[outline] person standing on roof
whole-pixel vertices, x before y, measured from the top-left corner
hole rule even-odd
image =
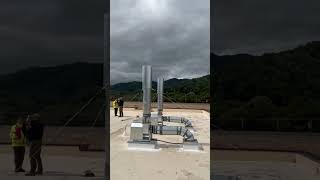
[[[42,123],[40,121],[40,115],[38,114],[34,114],[31,116],[30,127],[26,129],[27,135],[27,139],[30,145],[29,153],[30,163],[30,168],[31,166],[30,172],[24,175],[29,176],[42,175],[43,171],[41,156],[42,136],[43,138],[44,127]]]
[[[25,153],[25,147],[26,141],[24,131],[23,132],[24,120],[21,118],[23,117],[19,117],[16,123],[16,124],[11,127],[10,135],[12,147],[13,147],[14,155],[15,172],[25,172],[25,171],[22,167],[24,159]]]
[[[115,116],[119,116],[117,115],[118,109],[118,99],[115,99],[112,103],[114,110],[114,112]]]
[[[123,111],[124,101],[122,97],[120,97],[118,102],[119,112],[120,113],[119,117],[123,117]]]

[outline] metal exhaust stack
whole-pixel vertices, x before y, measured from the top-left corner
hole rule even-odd
[[[152,79],[152,69],[150,65],[143,65],[142,68],[142,81],[143,99],[143,117],[146,118],[150,117],[151,115],[151,97]]]
[[[157,98],[158,112],[158,116],[162,116],[163,114],[163,85],[164,79],[162,78],[158,78],[157,81]]]
[[[152,141],[152,134],[150,130],[151,124],[150,126],[151,112],[151,99],[152,77],[152,69],[150,65],[143,65],[142,68],[142,80],[143,102],[143,117],[135,120],[131,123],[130,139],[128,142],[128,148],[131,149],[156,149],[156,141]]]

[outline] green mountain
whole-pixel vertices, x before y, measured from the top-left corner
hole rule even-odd
[[[19,71],[15,73],[0,76],[0,124],[12,124],[19,115],[24,117],[28,114],[38,112],[41,116],[45,124],[50,125],[60,125],[65,123],[74,113],[78,112],[81,107],[102,88],[103,67],[102,64],[79,63],[61,65],[54,67],[34,67]],[[209,96],[208,81],[209,83],[209,76],[190,80],[184,79],[172,79],[165,82],[165,87],[166,97],[170,97],[179,102],[204,102]],[[99,111],[105,103],[105,97],[102,91],[91,104],[69,124],[73,126],[87,126],[95,120]],[[128,98],[140,91],[141,87],[141,82],[132,82],[128,83],[117,84],[112,86],[112,92]],[[104,123],[102,116],[98,116],[97,125],[102,126]],[[134,100],[140,100],[141,96],[137,95]],[[156,90],[156,85],[154,82],[153,86]]]
[[[23,70],[12,74],[0,76],[0,82],[1,86],[0,91],[0,124],[11,124],[16,120],[17,116],[25,116],[28,114],[38,112],[46,124],[53,125],[63,124],[102,87],[102,79],[103,69],[101,64],[77,63],[64,65],[53,67],[36,67]],[[103,92],[83,113],[81,113],[70,125],[86,125],[94,119],[103,102]],[[97,124],[103,124],[102,118]]]
[[[194,103],[198,103],[209,102],[209,81],[210,77],[211,76],[207,75],[199,78],[189,79],[177,79],[175,78],[164,81],[164,101],[183,102]],[[142,101],[142,94],[141,89],[142,85],[141,82],[136,82],[121,83],[111,86],[111,99],[115,99],[113,98],[122,96],[125,100],[130,101],[136,100]],[[156,89],[157,87],[156,82],[152,82],[153,92],[153,100],[156,100]]]
[[[282,120],[280,125],[285,129],[300,126],[300,129],[307,128],[307,121],[314,119],[318,121],[313,121],[313,127],[320,127],[320,123],[319,119],[320,115],[320,42],[312,42],[294,49],[276,53],[271,53],[258,56],[254,56],[245,54],[222,56],[211,54],[211,72],[212,76],[211,83],[214,117],[216,125],[227,128],[240,127],[240,120],[250,121],[246,126],[250,129],[274,129],[276,125],[272,120],[278,119]]]

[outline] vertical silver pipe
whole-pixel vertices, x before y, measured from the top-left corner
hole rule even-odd
[[[146,117],[150,117],[151,115],[151,97],[152,79],[152,69],[150,65],[143,65],[142,68],[142,81],[143,99],[143,116]]]
[[[157,99],[158,111],[158,115],[161,116],[163,115],[162,111],[163,113],[163,87],[164,79],[161,77],[160,76],[157,80]]]

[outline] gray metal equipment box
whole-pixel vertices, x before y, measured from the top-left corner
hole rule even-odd
[[[131,129],[130,136],[130,140],[134,141],[136,140],[140,141],[143,140],[143,126],[142,122],[134,122],[132,123],[131,124]]]

